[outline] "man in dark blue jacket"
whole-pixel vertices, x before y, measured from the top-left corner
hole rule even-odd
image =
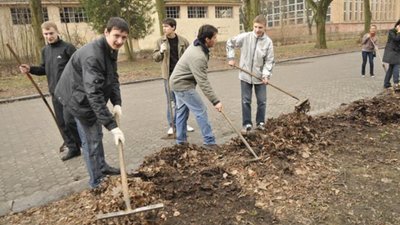
[[[63,41],[60,38],[57,26],[54,22],[46,21],[41,26],[43,35],[47,43],[47,45],[43,48],[41,53],[42,57],[42,63],[38,66],[30,66],[26,64],[20,65],[20,69],[23,74],[28,72],[35,75],[46,75],[47,77],[49,91],[51,96],[56,119],[62,133],[64,143],[68,148],[68,153],[61,158],[64,161],[72,158],[81,155],[80,149],[81,143],[77,129],[76,123],[71,115],[67,113],[64,114],[63,106],[54,96],[54,91],[66,64],[77,49],[71,44]]]
[[[104,32],[104,36],[87,44],[76,51],[67,64],[56,87],[55,96],[74,117],[78,127],[78,131],[82,141],[82,147],[87,169],[90,177],[89,184],[92,188],[98,187],[102,181],[105,175],[115,175],[119,174],[119,170],[108,165],[105,160],[102,138],[103,139],[102,126],[111,131],[114,136],[114,141],[117,146],[119,142],[124,143],[124,136],[113,117],[113,114],[121,115],[121,100],[119,78],[117,71],[117,63],[118,49],[122,47],[128,37],[129,29],[128,24],[122,18],[116,17],[112,17],[108,22]],[[111,113],[106,103],[110,100],[114,107]]]

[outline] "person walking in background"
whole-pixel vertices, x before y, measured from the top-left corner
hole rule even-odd
[[[234,66],[235,64],[235,48],[240,48],[240,61],[239,66],[244,69],[254,73],[259,79],[240,71],[239,76],[241,87],[242,120],[243,129],[242,130],[243,135],[248,133],[252,128],[251,108],[252,96],[252,90],[254,86],[257,102],[256,125],[258,130],[265,130],[266,102],[266,86],[272,74],[272,69],[274,65],[274,58],[273,45],[272,41],[265,32],[266,24],[266,18],[262,15],[258,15],[253,21],[253,31],[240,34],[228,40],[226,44],[227,56],[229,65]]]
[[[389,88],[392,86],[390,81],[393,74],[393,80],[394,84],[393,88],[396,90],[399,90],[399,77],[400,55],[400,18],[395,24],[393,29],[389,30],[388,35],[388,40],[385,49],[383,58],[383,62],[388,63],[389,67],[386,73],[384,81],[384,88]]]
[[[176,126],[175,123],[176,113],[175,109],[172,116],[169,108],[174,109],[176,104],[176,99],[174,93],[170,89],[169,84],[169,80],[172,73],[179,59],[182,55],[189,45],[189,43],[186,38],[176,34],[176,27],[177,25],[175,20],[171,18],[167,18],[163,20],[162,24],[164,36],[157,40],[155,48],[153,52],[153,58],[155,62],[162,62],[161,67],[162,77],[164,82],[164,86],[165,92],[167,99],[167,119],[169,127],[167,134],[172,135]],[[187,132],[193,132],[194,130],[191,126],[187,125]]]
[[[214,92],[209,82],[207,74],[209,55],[209,49],[213,47],[217,41],[217,37],[218,29],[211,25],[204,25],[199,28],[197,39],[189,47],[181,57],[172,73],[170,80],[170,85],[176,96],[176,104],[177,116],[176,120],[177,134],[176,144],[182,145],[187,143],[186,129],[188,116],[190,111],[194,114],[201,131],[203,138],[203,147],[210,150],[215,150],[220,147],[216,144],[215,137],[212,131],[208,118],[207,109],[196,89],[197,84],[204,94],[219,112],[222,110],[222,104]]]
[[[103,139],[102,125],[114,135],[114,141],[117,146],[120,141],[123,145],[125,139],[123,134],[113,116],[113,114],[122,116],[120,86],[117,71],[117,63],[118,51],[124,44],[128,37],[129,27],[126,21],[118,17],[114,17],[109,19],[104,32],[104,36],[85,45],[76,51],[66,66],[56,87],[55,96],[74,117],[78,127],[78,131],[82,141],[82,147],[85,161],[89,176],[89,183],[90,187],[95,188],[99,186],[105,175],[117,175],[120,173],[119,169],[111,167],[106,163],[102,139]],[[114,107],[111,113],[106,103],[110,100]]]
[[[41,25],[43,36],[47,44],[41,51],[42,63],[38,66],[31,66],[26,64],[22,64],[19,66],[21,73],[30,73],[36,75],[46,75],[48,83],[48,87],[51,97],[57,123],[60,128],[65,146],[68,148],[67,154],[62,157],[63,161],[70,159],[77,156],[81,155],[80,146],[81,148],[81,143],[77,129],[76,123],[71,114],[65,111],[63,106],[54,96],[54,91],[66,64],[77,49],[71,44],[62,40],[55,22],[47,21]]]
[[[370,28],[369,33],[366,33],[362,38],[362,59],[361,76],[365,78],[365,70],[367,62],[367,58],[368,59],[370,67],[369,73],[370,72],[370,77],[374,77],[374,60],[373,62],[375,55],[375,47],[377,44],[378,39],[376,35],[377,28],[376,25],[371,25]]]

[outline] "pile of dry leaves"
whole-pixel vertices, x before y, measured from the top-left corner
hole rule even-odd
[[[101,212],[115,212],[124,209],[119,177],[110,177],[101,190],[78,193],[43,207],[33,208],[24,212],[0,218],[0,224],[168,224],[173,225],[188,224],[199,225],[222,224],[356,224],[399,224],[398,201],[389,197],[400,194],[398,188],[400,178],[382,178],[383,171],[377,178],[368,168],[380,168],[379,161],[373,160],[378,151],[388,170],[400,168],[399,160],[392,160],[399,157],[400,152],[396,145],[390,145],[390,151],[382,143],[395,142],[400,120],[400,98],[390,93],[384,93],[372,99],[356,101],[330,114],[313,117],[305,114],[292,113],[268,120],[265,131],[260,131],[246,138],[260,157],[259,161],[251,161],[252,156],[238,137],[234,138],[216,151],[209,151],[195,145],[167,147],[146,159],[140,167],[129,179],[129,190],[133,208],[162,202],[166,207],[158,212],[150,212],[122,218],[96,221],[95,216]],[[361,205],[369,204],[381,194],[386,206],[378,204],[364,209]],[[375,192],[370,188],[382,188],[383,184],[388,192],[377,193],[372,199],[365,196]],[[361,202],[364,195],[369,202]],[[367,180],[362,180],[362,176],[367,176]],[[365,144],[372,146],[366,149]]]

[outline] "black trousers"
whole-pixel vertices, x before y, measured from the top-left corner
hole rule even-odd
[[[66,110],[64,110],[64,108],[62,104],[53,96],[52,97],[52,101],[56,119],[59,127],[60,127],[62,133],[63,141],[64,139],[64,144],[68,147],[69,151],[80,151],[81,143],[77,129],[77,126],[73,116]]]

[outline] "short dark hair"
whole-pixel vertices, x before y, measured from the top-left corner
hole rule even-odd
[[[162,22],[162,24],[166,24],[172,27],[174,27],[174,31],[176,28],[177,24],[175,19],[171,18],[165,18]]]
[[[112,29],[120,30],[120,31],[129,33],[129,27],[127,22],[123,19],[119,17],[111,17],[108,21],[106,26],[106,30],[109,32],[111,32]]]
[[[197,38],[200,42],[205,43],[205,39],[207,38],[211,39],[214,35],[218,33],[218,29],[212,25],[206,24],[204,25],[203,25],[199,28]]]
[[[399,24],[400,26],[400,19],[399,19],[394,26],[395,29]]]

